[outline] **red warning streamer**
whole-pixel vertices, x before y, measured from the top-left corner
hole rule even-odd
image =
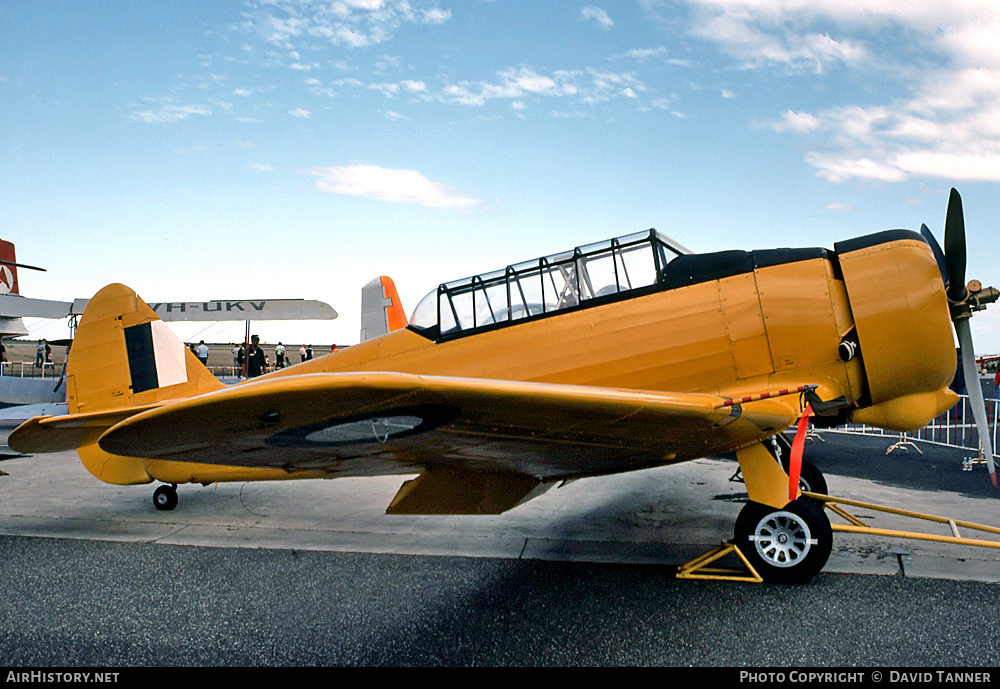
[[[796,433],[792,445],[789,463],[789,501],[795,500],[798,496],[798,487],[804,450],[805,437],[808,426],[808,418],[812,412],[811,406],[807,404],[798,422]]]

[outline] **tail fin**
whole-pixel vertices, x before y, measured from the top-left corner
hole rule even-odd
[[[132,290],[120,284],[113,284],[102,289],[90,300],[78,326],[67,368],[67,389],[70,414],[88,413],[153,404],[167,400],[184,398],[223,387],[223,383],[217,379]]]
[[[361,342],[367,341],[407,326],[408,322],[393,281],[388,276],[381,276],[364,285],[362,293]]]
[[[12,242],[0,240],[0,294],[19,294],[19,289],[17,277],[17,268],[14,245]]]

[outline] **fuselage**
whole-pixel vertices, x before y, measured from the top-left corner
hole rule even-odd
[[[497,323],[444,336],[409,328],[273,374],[378,370],[434,375],[572,384],[657,391],[705,392],[733,398],[806,383],[818,384],[821,399],[846,398],[851,413],[888,428],[917,429],[955,402],[946,390],[955,373],[956,361],[946,297],[933,253],[918,234],[893,231],[838,244],[835,253],[821,249],[792,249],[688,255],[675,258],[661,273],[654,287],[636,295],[626,293],[537,317]],[[860,353],[845,362],[838,347],[848,337],[859,341]]]

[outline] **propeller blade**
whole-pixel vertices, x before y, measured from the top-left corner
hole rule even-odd
[[[944,240],[945,244],[944,250],[950,278],[948,296],[954,302],[964,301],[966,295],[965,282],[966,260],[966,246],[964,217],[961,198],[956,189],[952,188],[947,209]]]
[[[15,267],[43,272],[47,272],[46,269],[29,265],[14,262],[5,260],[0,260],[0,264]]]
[[[968,318],[960,318],[955,320],[955,326],[960,348],[966,387],[968,392],[973,415],[979,435],[980,445],[987,463],[987,467],[993,487],[997,488],[997,480],[984,401],[976,364],[970,325]]]
[[[929,229],[925,224],[921,224],[920,233],[930,246],[934,255],[940,271],[944,285],[947,288],[949,284],[949,276],[947,263],[945,255],[938,242]]]

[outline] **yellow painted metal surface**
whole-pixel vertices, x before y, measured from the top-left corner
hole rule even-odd
[[[734,397],[738,391],[767,389],[774,367],[752,273],[554,316],[435,344],[410,330],[402,330],[315,361],[301,364],[273,375],[290,375],[310,371],[389,370],[423,374],[572,384],[659,391],[708,392]],[[774,277],[769,284],[783,283],[793,292],[783,300],[775,290],[768,303],[774,310],[790,310],[815,301],[794,296],[795,292],[808,293],[817,279],[822,286],[828,306],[811,314],[799,313],[808,332],[817,331],[829,336],[820,342],[797,336],[792,315],[774,321],[772,337],[800,367],[823,365],[836,390],[847,390],[845,365],[836,358],[838,337],[824,270],[799,271],[786,281],[774,276],[788,266],[778,266],[760,271]],[[800,376],[799,383],[812,382],[807,376]],[[795,375],[781,377],[783,385]],[[787,366],[779,370],[794,374]]]
[[[751,272],[719,283],[719,298],[722,317],[728,336],[735,380],[748,379],[769,374],[774,370],[771,352],[764,323],[761,302],[756,290],[756,276]]]
[[[529,477],[507,474],[494,474],[430,470],[404,483],[386,510],[386,514],[500,514],[545,491],[547,486]]]
[[[117,485],[133,485],[150,483],[153,479],[145,470],[143,460],[136,458],[111,455],[102,450],[94,443],[78,447],[77,452],[83,465],[93,476],[107,483]]]
[[[891,430],[904,431],[914,431],[923,427],[933,419],[953,407],[958,400],[957,394],[946,388],[937,391],[911,394],[905,396],[892,398],[877,404],[856,410],[852,418],[855,423],[865,424]]]
[[[279,469],[267,468],[253,468],[212,464],[145,459],[140,461],[146,474],[157,481],[174,484],[197,483],[201,484],[252,481],[270,481],[333,478],[328,472],[307,471],[291,472]]]
[[[864,248],[841,255],[840,260],[863,354],[867,382],[872,404],[877,405],[898,398],[935,392],[947,388],[954,376],[957,361],[951,321],[939,269],[929,246],[918,239],[905,239]],[[926,424],[936,413],[922,420],[913,416],[914,404],[902,404],[883,408],[883,412],[873,414],[887,422],[897,408],[904,415],[890,428],[912,430]]]
[[[762,504],[777,508],[783,507],[789,502],[788,495],[789,476],[761,443],[754,445],[737,450],[737,458],[739,462],[743,478],[747,487],[750,500]]]
[[[143,405],[56,417],[36,417],[24,423],[13,431],[8,438],[8,446],[18,452],[26,454],[67,451],[84,445],[96,443],[107,429],[125,419],[148,409],[156,405]]]
[[[819,363],[840,361],[837,350],[839,342],[838,324],[834,314],[828,282],[830,275],[830,263],[819,258],[755,270],[761,306],[764,313],[774,372],[781,372],[798,369]]]
[[[93,422],[84,426],[80,417],[70,422],[77,426],[63,429],[64,436],[75,434],[81,460],[88,471],[105,482],[123,485],[148,482],[152,480],[139,459],[104,452],[94,442],[103,430],[122,420],[115,410],[126,410],[122,416],[142,411],[146,405],[200,394],[221,388],[223,384],[208,371],[187,348],[183,348],[187,382],[133,394],[131,377],[124,333],[125,328],[160,320],[153,312],[130,288],[115,283],[102,289],[90,301],[77,329],[72,355],[67,364],[68,407],[71,414],[79,414]],[[37,428],[46,428],[44,421]]]

